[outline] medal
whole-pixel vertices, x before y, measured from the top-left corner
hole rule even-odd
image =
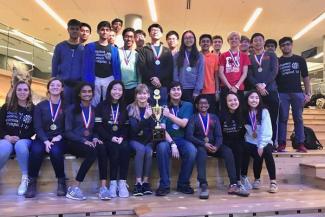
[[[113,125],[112,129],[113,131],[117,131],[118,130],[118,126],[117,125]]]
[[[257,139],[255,138],[257,138],[257,134],[255,130],[252,134],[253,138]]]
[[[57,125],[53,123],[53,124],[50,125],[50,130],[55,131],[57,129]]]
[[[160,65],[160,60],[157,59],[156,61],[155,59],[155,63],[157,66]]]
[[[202,114],[199,114],[199,118],[201,123],[201,126],[205,136],[204,141],[206,143],[210,142],[209,141],[208,135],[210,126],[209,124],[210,122],[210,118],[209,114],[207,114],[206,123],[204,123],[203,119],[201,115]]]
[[[193,69],[189,66],[187,68],[186,66],[186,71],[189,72]]]
[[[172,124],[172,128],[175,130],[178,130],[180,127],[176,124]]]
[[[258,59],[257,55],[255,53],[254,56],[255,60],[258,65],[258,70],[257,68],[258,72],[262,72],[263,71],[262,66],[262,61],[265,53],[264,50],[259,60]]]
[[[262,72],[263,71],[262,67],[258,67],[258,72]]]
[[[83,133],[84,136],[87,137],[91,134],[90,133],[89,130],[85,130]]]
[[[54,123],[56,120],[60,110],[61,106],[61,98],[58,103],[58,105],[55,111],[54,110],[53,105],[51,101],[52,100],[49,100],[49,104],[51,115],[52,124],[50,126],[50,130],[55,131],[57,129],[57,125]]]
[[[138,136],[142,136],[143,134],[143,130],[141,130],[138,134]]]
[[[111,106],[111,110],[112,114],[113,122],[112,130],[115,131],[119,130],[118,129],[117,121],[119,113],[119,104],[117,104],[117,108],[115,112],[114,109],[112,105]]]
[[[83,136],[87,136],[86,137],[90,135],[90,132],[88,128],[89,128],[91,122],[92,110],[91,104],[88,108],[89,112],[88,110],[88,117],[86,118],[84,111],[84,109],[82,109],[82,116],[85,129],[86,128],[83,134],[85,135]]]
[[[230,55],[232,60],[233,60],[234,65],[238,68],[239,68],[240,64],[240,51],[237,52],[237,56],[235,58],[231,50],[229,50]]]
[[[257,128],[256,113],[254,111],[250,111],[249,114],[250,121],[252,126],[252,135],[255,140],[257,137],[257,131],[256,133]]]
[[[126,54],[126,50],[124,48],[123,50],[124,60],[127,66],[130,61],[130,59],[132,52],[132,51],[131,49],[129,55]]]
[[[193,69],[191,68],[189,59],[186,49],[185,51],[185,55],[187,63],[186,71],[189,72]]]
[[[163,47],[162,49],[162,45],[159,46],[159,49],[158,54],[154,46],[152,45],[151,44],[151,48],[153,52],[155,60],[155,65],[158,65],[156,66],[160,65],[160,61],[159,59],[162,53]]]

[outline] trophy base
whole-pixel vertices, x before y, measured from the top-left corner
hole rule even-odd
[[[156,129],[156,127],[153,131],[153,142],[159,142],[165,140],[165,129]]]

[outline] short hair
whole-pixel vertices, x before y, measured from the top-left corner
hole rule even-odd
[[[168,94],[172,88],[179,86],[182,88],[180,89],[183,89],[182,84],[178,81],[172,81],[168,86]]]
[[[80,24],[80,28],[85,27],[87,27],[90,31],[91,34],[91,26],[88,24],[83,22]]]
[[[239,33],[240,32],[237,32],[233,31],[232,33],[231,31],[227,37],[227,41],[229,41],[230,38],[234,35],[238,36],[240,39],[241,37]]]
[[[218,35],[214,35],[212,38],[212,41],[216,39],[220,39],[223,43],[223,39],[222,36]]]
[[[275,47],[276,49],[278,45],[276,40],[272,39],[267,39],[265,42],[265,46],[267,46],[269,44],[273,44]]]
[[[143,30],[139,29],[135,31],[135,34],[140,34],[144,35],[145,38],[146,36],[146,34]]]
[[[176,31],[173,30],[169,31],[166,35],[166,41],[168,38],[169,37],[172,35],[175,35],[177,39],[179,39],[179,35]]]
[[[162,33],[163,33],[163,29],[161,25],[157,23],[153,23],[155,24],[151,24],[148,28],[148,33],[150,33],[151,29],[154,28],[159,28],[161,32]]]
[[[241,43],[245,41],[250,42],[250,39],[246,36],[242,35],[240,38],[240,41]]]
[[[127,32],[129,32],[135,33],[135,30],[133,28],[129,27],[127,28],[125,28],[122,33],[123,38],[124,36]]]
[[[210,104],[209,100],[207,96],[203,94],[200,94],[200,95],[196,97],[194,102],[196,106],[197,105],[198,105],[200,100],[202,99],[206,99],[208,102],[208,104]]]
[[[116,18],[114,19],[113,19],[111,23],[112,25],[118,22],[120,22],[123,27],[123,21],[121,19],[117,18]]]
[[[81,22],[79,20],[75,19],[70,19],[67,24],[68,27],[75,26],[79,26],[80,27],[81,26]]]
[[[265,39],[264,35],[261,33],[254,33],[251,37],[250,41],[252,42],[255,37],[259,37],[259,36],[263,38],[263,41]]]
[[[291,43],[293,43],[293,41],[291,37],[290,37],[284,36],[286,37],[282,37],[279,41],[279,45],[281,46],[284,42],[289,41]]]
[[[109,21],[102,21],[98,23],[97,27],[97,31],[101,29],[103,27],[109,27],[107,28],[111,29],[111,26]]]
[[[199,41],[200,43],[203,38],[207,38],[210,39],[211,43],[212,41],[212,36],[209,34],[203,34],[199,37]]]

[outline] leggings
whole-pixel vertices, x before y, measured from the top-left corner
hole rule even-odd
[[[147,144],[145,145],[141,143],[134,140],[130,140],[130,145],[135,152],[136,152],[135,159],[135,172],[136,178],[148,177],[150,176],[152,161],[152,156],[153,152],[152,148],[152,144]]]

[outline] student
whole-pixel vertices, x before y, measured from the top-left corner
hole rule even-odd
[[[120,48],[124,46],[123,36],[122,35],[123,21],[121,19],[117,18],[115,18],[112,22],[112,29],[115,33],[115,43],[118,48]]]
[[[81,23],[80,26],[80,39],[79,37],[80,43],[83,43],[81,44],[85,45],[89,38],[91,34],[91,26],[89,24],[85,23]]]
[[[210,105],[209,112],[209,113],[213,113],[218,114],[219,112],[219,104],[217,101],[219,94],[219,81],[218,74],[219,56],[216,54],[209,51],[210,48],[212,43],[212,39],[211,35],[207,34],[202,34],[204,35],[201,35],[199,40],[202,54],[204,55],[204,83],[202,93],[208,97]]]
[[[99,40],[95,42],[90,43],[86,45],[85,50],[83,70],[84,76],[84,81],[95,85],[95,90],[92,104],[95,106],[101,101],[105,100],[107,87],[112,80],[120,80],[121,78],[120,61],[117,48],[109,44],[107,40],[110,29],[110,23],[107,21],[101,21],[97,26],[97,32],[99,36]]]
[[[251,45],[250,39],[246,36],[242,35],[240,39],[240,45],[239,47],[240,51],[248,55],[249,55],[250,49],[250,43]]]
[[[121,197],[129,197],[129,193],[127,189],[127,184],[126,184],[130,153],[127,137],[128,131],[128,117],[124,100],[124,86],[121,81],[113,80],[108,87],[106,100],[97,105],[95,119],[95,131],[99,138],[104,144],[106,150],[105,155],[108,153],[110,165],[110,179],[109,194],[110,198]],[[101,178],[103,186],[106,186],[107,172],[107,159],[101,166],[105,172],[105,176]]]
[[[0,170],[2,169],[12,153],[15,152],[16,156],[22,175],[21,182],[18,188],[17,192],[19,196],[23,196],[27,189],[28,179],[28,168],[29,152],[29,148],[31,144],[31,138],[34,134],[33,123],[33,116],[34,106],[32,102],[31,90],[29,84],[24,81],[18,81],[14,87],[12,96],[8,104],[4,104],[1,108],[0,113]]]
[[[212,41],[213,49],[212,53],[214,53],[219,56],[221,55],[221,49],[223,44],[223,40],[222,36],[218,35],[216,35],[212,37]]]
[[[173,58],[170,50],[162,45],[161,40],[163,29],[159,24],[155,23],[148,27],[148,31],[151,39],[151,43],[145,46],[139,50],[139,57],[138,61],[139,71],[141,75],[142,82],[147,85],[152,93],[154,89],[160,89],[161,98],[159,103],[162,105],[167,105],[167,88],[168,84],[172,81],[173,71]]]
[[[280,99],[280,112],[279,121],[278,144],[279,142],[278,151],[285,151],[287,134],[287,125],[289,114],[289,109],[291,105],[293,119],[294,123],[295,139],[297,144],[299,144],[298,152],[308,152],[304,144],[305,139],[302,113],[303,113],[304,104],[310,102],[311,93],[311,89],[307,65],[305,60],[303,57],[293,54],[292,50],[293,44],[292,38],[288,37],[284,37],[279,40],[280,48],[283,54],[279,59],[279,69],[276,81],[277,81],[278,88]],[[303,78],[304,90],[302,90],[301,81],[301,77]]]
[[[278,190],[276,179],[276,170],[274,161],[272,153],[273,149],[272,144],[272,128],[270,116],[269,111],[264,107],[260,96],[256,90],[251,90],[246,96],[245,102],[247,107],[247,110],[244,115],[246,121],[245,122],[246,133],[245,134],[246,148],[250,154],[244,155],[242,171],[242,175],[247,178],[247,173],[250,155],[254,158],[254,162],[253,167],[255,180],[252,185],[254,189],[259,189],[261,184],[260,175],[262,170],[263,160],[264,158],[269,175],[270,179],[270,186],[269,193],[276,193]]]
[[[84,47],[82,43],[80,43],[80,28],[81,22],[75,19],[70,19],[67,25],[68,27],[69,39],[59,43],[55,47],[53,56],[52,61],[52,72],[51,77],[56,77],[63,81],[65,87],[64,94],[65,99],[65,104],[69,105],[74,103],[74,96],[75,94],[74,89],[78,83],[82,80],[82,68],[84,51]]]
[[[136,177],[133,193],[134,196],[139,196],[152,194],[152,190],[149,181],[150,174],[151,170],[153,149],[152,150],[153,143],[152,139],[153,135],[153,129],[155,125],[155,122],[152,117],[152,109],[148,102],[150,96],[150,92],[148,87],[144,84],[139,84],[135,90],[135,99],[133,103],[128,106],[128,110],[130,125],[130,145],[135,152],[135,179]]]
[[[136,50],[138,51],[142,48],[144,47],[145,42],[146,34],[143,30],[139,29],[135,31],[135,36]]]
[[[94,134],[94,119],[95,108],[91,104],[93,96],[93,88],[91,84],[81,82],[77,90],[77,95],[75,104],[68,107],[65,113],[65,136],[67,140],[67,146],[68,152],[78,157],[84,158],[78,171],[74,183],[68,188],[66,196],[67,198],[75,200],[85,200],[86,198],[80,188],[81,183],[83,182],[88,171],[96,159],[98,153],[99,166],[105,158],[106,153],[102,141],[97,138]],[[110,199],[106,186],[103,186],[103,179],[106,173],[99,167],[102,185],[99,191],[99,198],[107,200]]]
[[[116,33],[112,30],[108,33],[108,36],[107,40],[109,44],[113,46],[118,48],[119,47],[115,44],[116,40]]]
[[[134,92],[136,87],[140,82],[140,76],[137,69],[138,53],[134,48],[133,50],[134,40],[134,34],[135,32],[133,28],[127,28],[123,30],[124,47],[122,47],[119,51],[120,60],[121,74],[121,78],[123,83],[125,87],[125,101],[126,105],[127,105],[131,104],[134,100],[134,96],[135,96]]]
[[[193,113],[193,107],[191,103],[181,100],[183,90],[180,82],[174,81],[170,84],[168,93],[169,95],[168,107],[163,108],[163,114],[166,119],[165,121],[166,129],[166,140],[159,143],[156,148],[157,152],[158,167],[160,175],[160,181],[158,189],[156,191],[156,196],[164,196],[170,192],[170,168],[169,163],[170,155],[176,159],[181,158],[182,161],[177,183],[177,191],[187,194],[193,194],[194,191],[190,184],[190,179],[195,162],[196,152],[195,146],[185,138],[185,128],[189,120]]]
[[[258,91],[261,96],[264,103],[269,109],[272,123],[272,129],[273,133],[272,140],[275,147],[277,145],[278,119],[280,103],[279,99],[279,95],[277,89],[276,78],[278,71],[278,60],[274,52],[266,51],[264,49],[264,38],[263,34],[259,33],[254,33],[251,38],[251,45],[252,43],[254,53],[250,54],[250,60],[251,64],[248,69],[247,81]]]
[[[196,44],[196,37],[194,33],[190,30],[184,32],[182,36],[180,50],[174,57],[174,68],[173,75],[174,81],[179,81],[182,85],[183,89],[182,96],[182,100],[190,102],[194,102],[195,97],[197,97],[201,92],[203,88],[204,78],[204,58],[202,54],[198,50]]]
[[[63,138],[64,134],[64,112],[63,89],[64,87],[62,81],[56,78],[52,78],[47,85],[47,89],[48,99],[42,101],[35,107],[34,114],[35,119],[34,120],[34,127],[36,134],[36,138],[32,143],[30,150],[28,175],[29,177],[28,189],[25,195],[26,198],[32,198],[36,196],[37,190],[37,180],[42,163],[42,162],[47,152],[48,153],[58,181],[57,192],[57,196],[65,196],[67,192],[64,169],[64,154],[66,151],[66,144]]]
[[[265,42],[264,49],[268,51],[276,52],[277,47],[278,45],[276,40],[272,39],[267,39]]]
[[[186,138],[190,141],[196,146],[197,150],[197,166],[198,176],[197,178],[200,184],[199,197],[201,199],[208,199],[209,195],[208,188],[208,184],[206,178],[206,166],[207,156],[210,155],[214,157],[220,157],[224,159],[230,182],[228,190],[228,194],[235,194],[241,196],[248,196],[249,194],[246,190],[239,185],[237,185],[235,164],[233,154],[231,150],[228,146],[222,144],[222,134],[219,120],[217,116],[208,112],[209,104],[207,97],[203,95],[199,95],[195,100],[195,105],[198,112],[189,120],[186,131]]]
[[[173,56],[178,52],[178,44],[179,36],[177,32],[173,30],[169,31],[166,35],[166,41],[171,52]]]

